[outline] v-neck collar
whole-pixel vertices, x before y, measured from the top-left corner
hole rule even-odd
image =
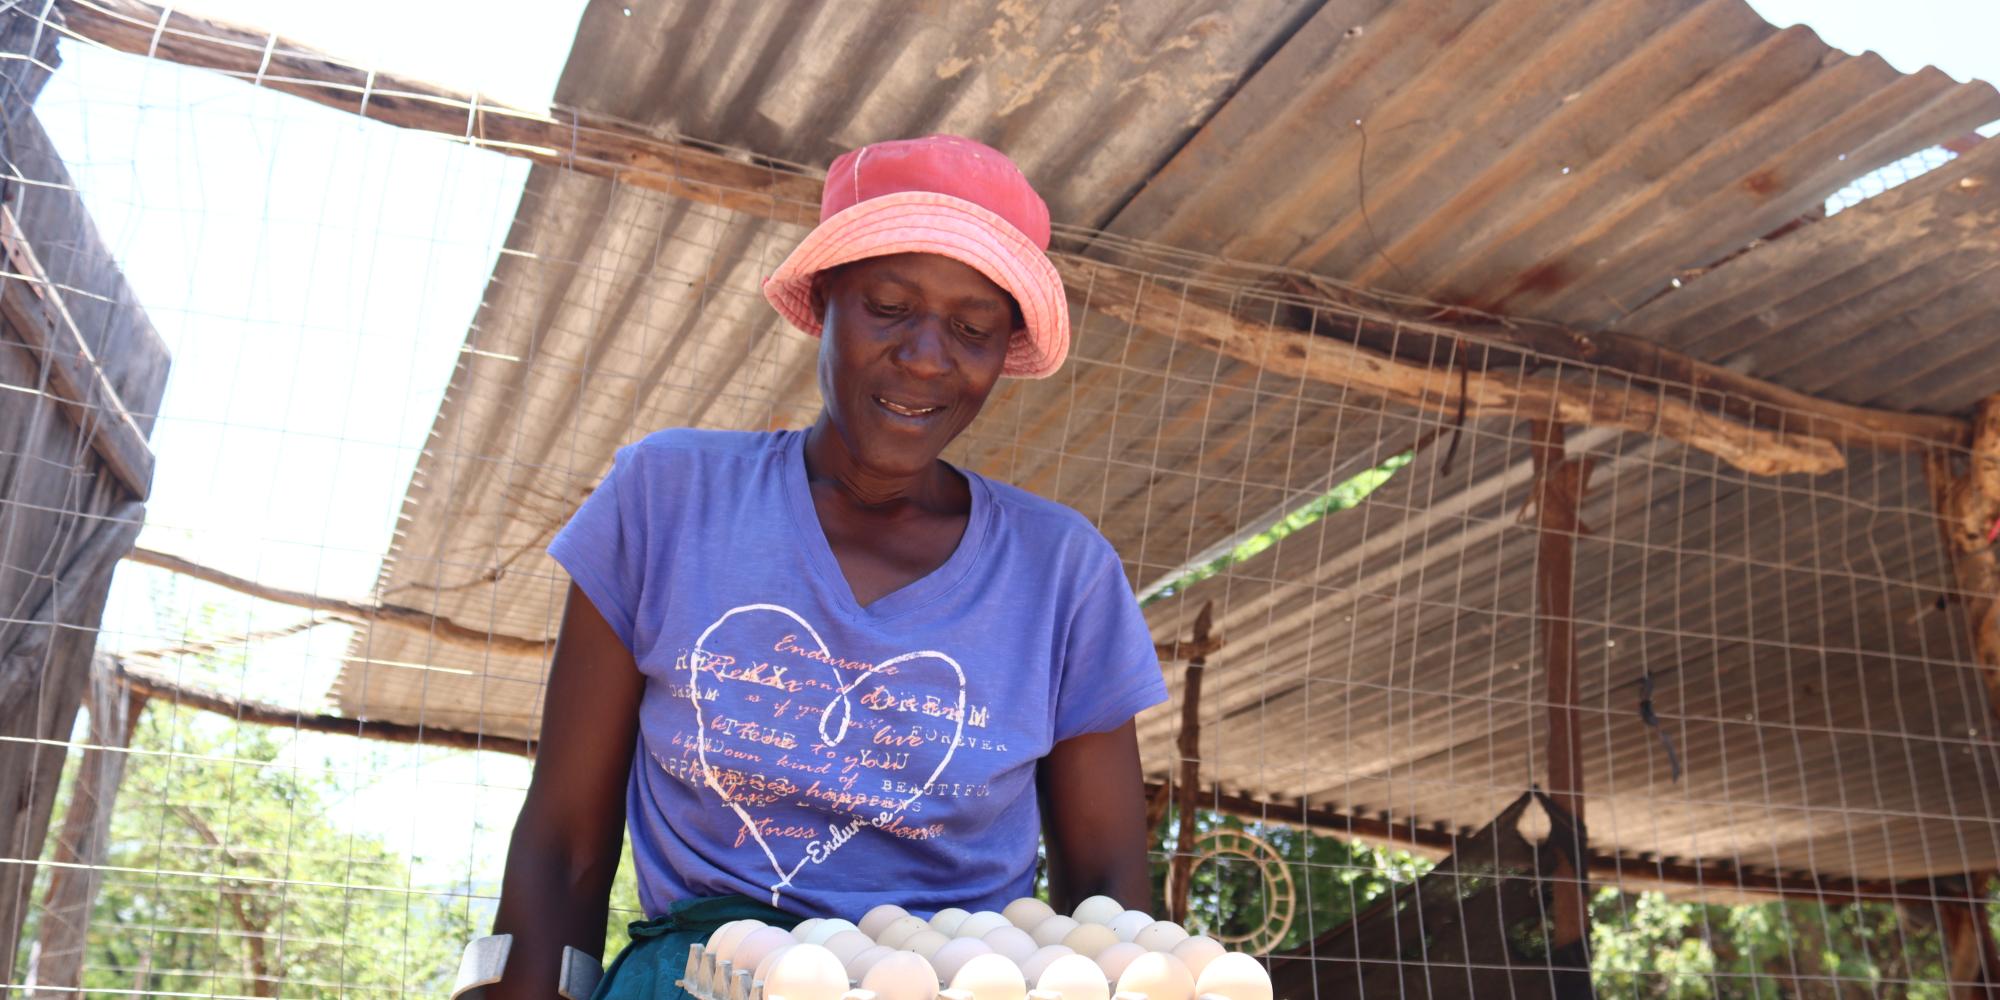
[[[951,466],[967,480],[972,503],[965,530],[950,556],[938,568],[865,606],[858,602],[821,526],[811,492],[803,451],[807,432],[803,430],[787,431],[782,450],[783,478],[795,524],[807,556],[834,606],[852,618],[884,620],[918,609],[957,585],[974,565],[983,551],[992,504],[989,486],[979,475]]]

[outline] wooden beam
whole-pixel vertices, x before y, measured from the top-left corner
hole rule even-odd
[[[1469,417],[1505,415],[1620,428],[1672,437],[1756,474],[1819,473],[1842,467],[1839,445],[1899,448],[1964,439],[1965,423],[1951,418],[1878,411],[1820,400],[1619,335],[1586,335],[1540,325],[1463,330],[1326,299],[1324,306],[1363,323],[1416,333],[1486,342],[1620,371],[1647,384],[1641,389],[1497,373],[1438,370],[1290,327],[1239,323],[1223,309],[1189,300],[1199,287],[1171,290],[1136,272],[1080,257],[1055,254],[1065,279],[1092,307],[1166,336],[1203,344],[1242,360],[1456,417],[1461,394]],[[800,226],[815,222],[821,179],[803,168],[743,157],[688,141],[656,138],[620,121],[564,109],[541,113],[505,107],[435,85],[377,73],[257,30],[206,20],[134,0],[55,0],[70,35],[115,49],[215,71],[399,127],[422,130],[511,155]],[[1701,403],[1743,410],[1755,423],[1743,423]]]
[[[535,741],[437,727],[363,720],[321,713],[307,713],[231,699],[209,691],[180,685],[166,678],[132,671],[121,666],[117,680],[137,695],[160,702],[206,711],[250,724],[408,744],[499,752],[534,757]]]
[[[390,625],[425,634],[441,644],[485,652],[544,658],[554,646],[553,641],[527,638],[473,628],[421,609],[398,605],[363,603],[274,587],[252,581],[166,553],[136,547],[124,556],[126,560],[167,570],[263,600],[316,611],[356,623],[373,623]]]
[[[534,756],[536,742],[444,728],[367,721],[324,714],[310,714],[247,703],[130,670],[121,670],[118,681],[147,698],[218,714],[244,723],[394,742]],[[1897,902],[1935,896],[1931,889],[1904,888],[1882,881],[1744,872],[1725,865],[1703,865],[1592,854],[1589,868],[1614,886],[1630,881],[1689,887],[1704,892],[1749,893],[1838,905],[1859,902]],[[1310,806],[1301,801],[1279,802],[1226,793],[1210,787],[1199,792],[1200,807],[1236,817],[1435,852],[1449,852],[1460,845],[1453,835],[1420,823],[1400,823]],[[1147,782],[1144,788],[1149,799],[1170,793],[1165,782]]]
[[[95,357],[25,237],[11,209],[0,208],[0,313],[47,374],[42,389],[80,430],[92,450],[135,500],[148,497],[155,459],[146,438]]]
[[[1673,396],[1637,391],[1617,382],[1593,379],[1578,381],[1500,371],[1467,372],[1403,361],[1335,337],[1311,336],[1262,322],[1247,321],[1147,276],[1091,261],[1059,260],[1066,280],[1085,290],[1092,309],[1146,330],[1199,345],[1271,371],[1360,390],[1449,420],[1499,417],[1618,428],[1673,438],[1752,474],[1825,473],[1846,465],[1840,449],[1825,439],[1741,423]]]
[[[1720,863],[1690,864],[1677,860],[1591,853],[1588,868],[1602,884],[1618,887],[1636,884],[1679,887],[1702,893],[1744,894],[1838,905],[1857,903],[1901,903],[1938,897],[1929,883],[1905,885],[1884,880],[1863,880],[1841,877],[1745,871]],[[1240,818],[1418,850],[1432,854],[1450,853],[1463,845],[1452,834],[1419,821],[1397,821],[1314,806],[1300,800],[1279,801],[1223,792],[1211,787],[1200,792],[1201,807]],[[1164,783],[1148,782],[1147,789],[1150,795],[1164,787]]]
[[[394,126],[433,133],[511,155],[761,217],[807,225],[816,222],[822,180],[796,167],[749,162],[691,142],[658,139],[616,119],[563,109],[540,113],[492,103],[478,96],[372,70],[261,31],[189,15],[134,0],[56,0],[66,33],[116,50],[231,75],[256,85]]]
[[[1872,409],[1815,397],[1682,354],[1639,336],[1612,331],[1584,332],[1534,320],[1506,324],[1470,319],[1450,326],[1475,343],[1495,345],[1553,360],[1574,362],[1624,373],[1638,386],[1655,389],[1713,407],[1749,423],[1827,440],[1846,448],[1904,451],[1936,444],[1964,444],[1968,433],[1967,421],[1953,416]]]

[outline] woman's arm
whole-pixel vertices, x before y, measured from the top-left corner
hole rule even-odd
[[[1068,913],[1084,898],[1101,894],[1116,899],[1128,908],[1146,911],[1152,908],[1143,783],[1134,723],[1129,721],[1110,731],[1080,735],[1058,743],[1039,764],[1038,781],[1049,870],[1050,902],[1059,913]]]
[[[619,860],[625,819],[625,798],[637,728],[643,680],[628,649],[584,593],[572,583],[549,676],[540,739],[530,785],[510,845],[494,933],[514,935],[502,981],[488,989],[490,1000],[547,1000],[555,994],[565,945],[601,958],[609,892]]]

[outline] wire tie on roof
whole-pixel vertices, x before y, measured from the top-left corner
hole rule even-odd
[[[1668,757],[1672,782],[1677,783],[1681,776],[1681,764],[1674,744],[1669,733],[1661,726],[1653,705],[1654,679],[1649,669],[1640,677],[1641,695],[1639,706],[1639,713],[1644,723],[1656,732]]]

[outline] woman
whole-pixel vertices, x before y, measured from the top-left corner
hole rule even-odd
[[[794,325],[822,338],[817,375],[825,406],[811,429],[767,434],[664,430],[620,451],[614,469],[549,548],[573,577],[549,681],[538,760],[510,850],[495,933],[513,935],[497,990],[507,998],[583,992],[597,965],[565,951],[598,956],[623,825],[630,825],[645,921],[597,994],[666,996],[693,937],[733,918],[859,917],[873,906],[996,908],[1032,891],[1038,832],[1046,837],[1051,887],[1058,908],[1095,893],[1144,909],[1150,897],[1134,714],[1166,696],[1149,635],[1114,551],[1079,514],[949,465],[938,456],[974,420],[1000,376],[1042,377],[1058,369],[1068,349],[1067,304],[1049,258],[1047,207],[999,152],[961,137],[939,136],[867,146],[835,161],[825,187],[820,224],[765,283],[766,298]]]

